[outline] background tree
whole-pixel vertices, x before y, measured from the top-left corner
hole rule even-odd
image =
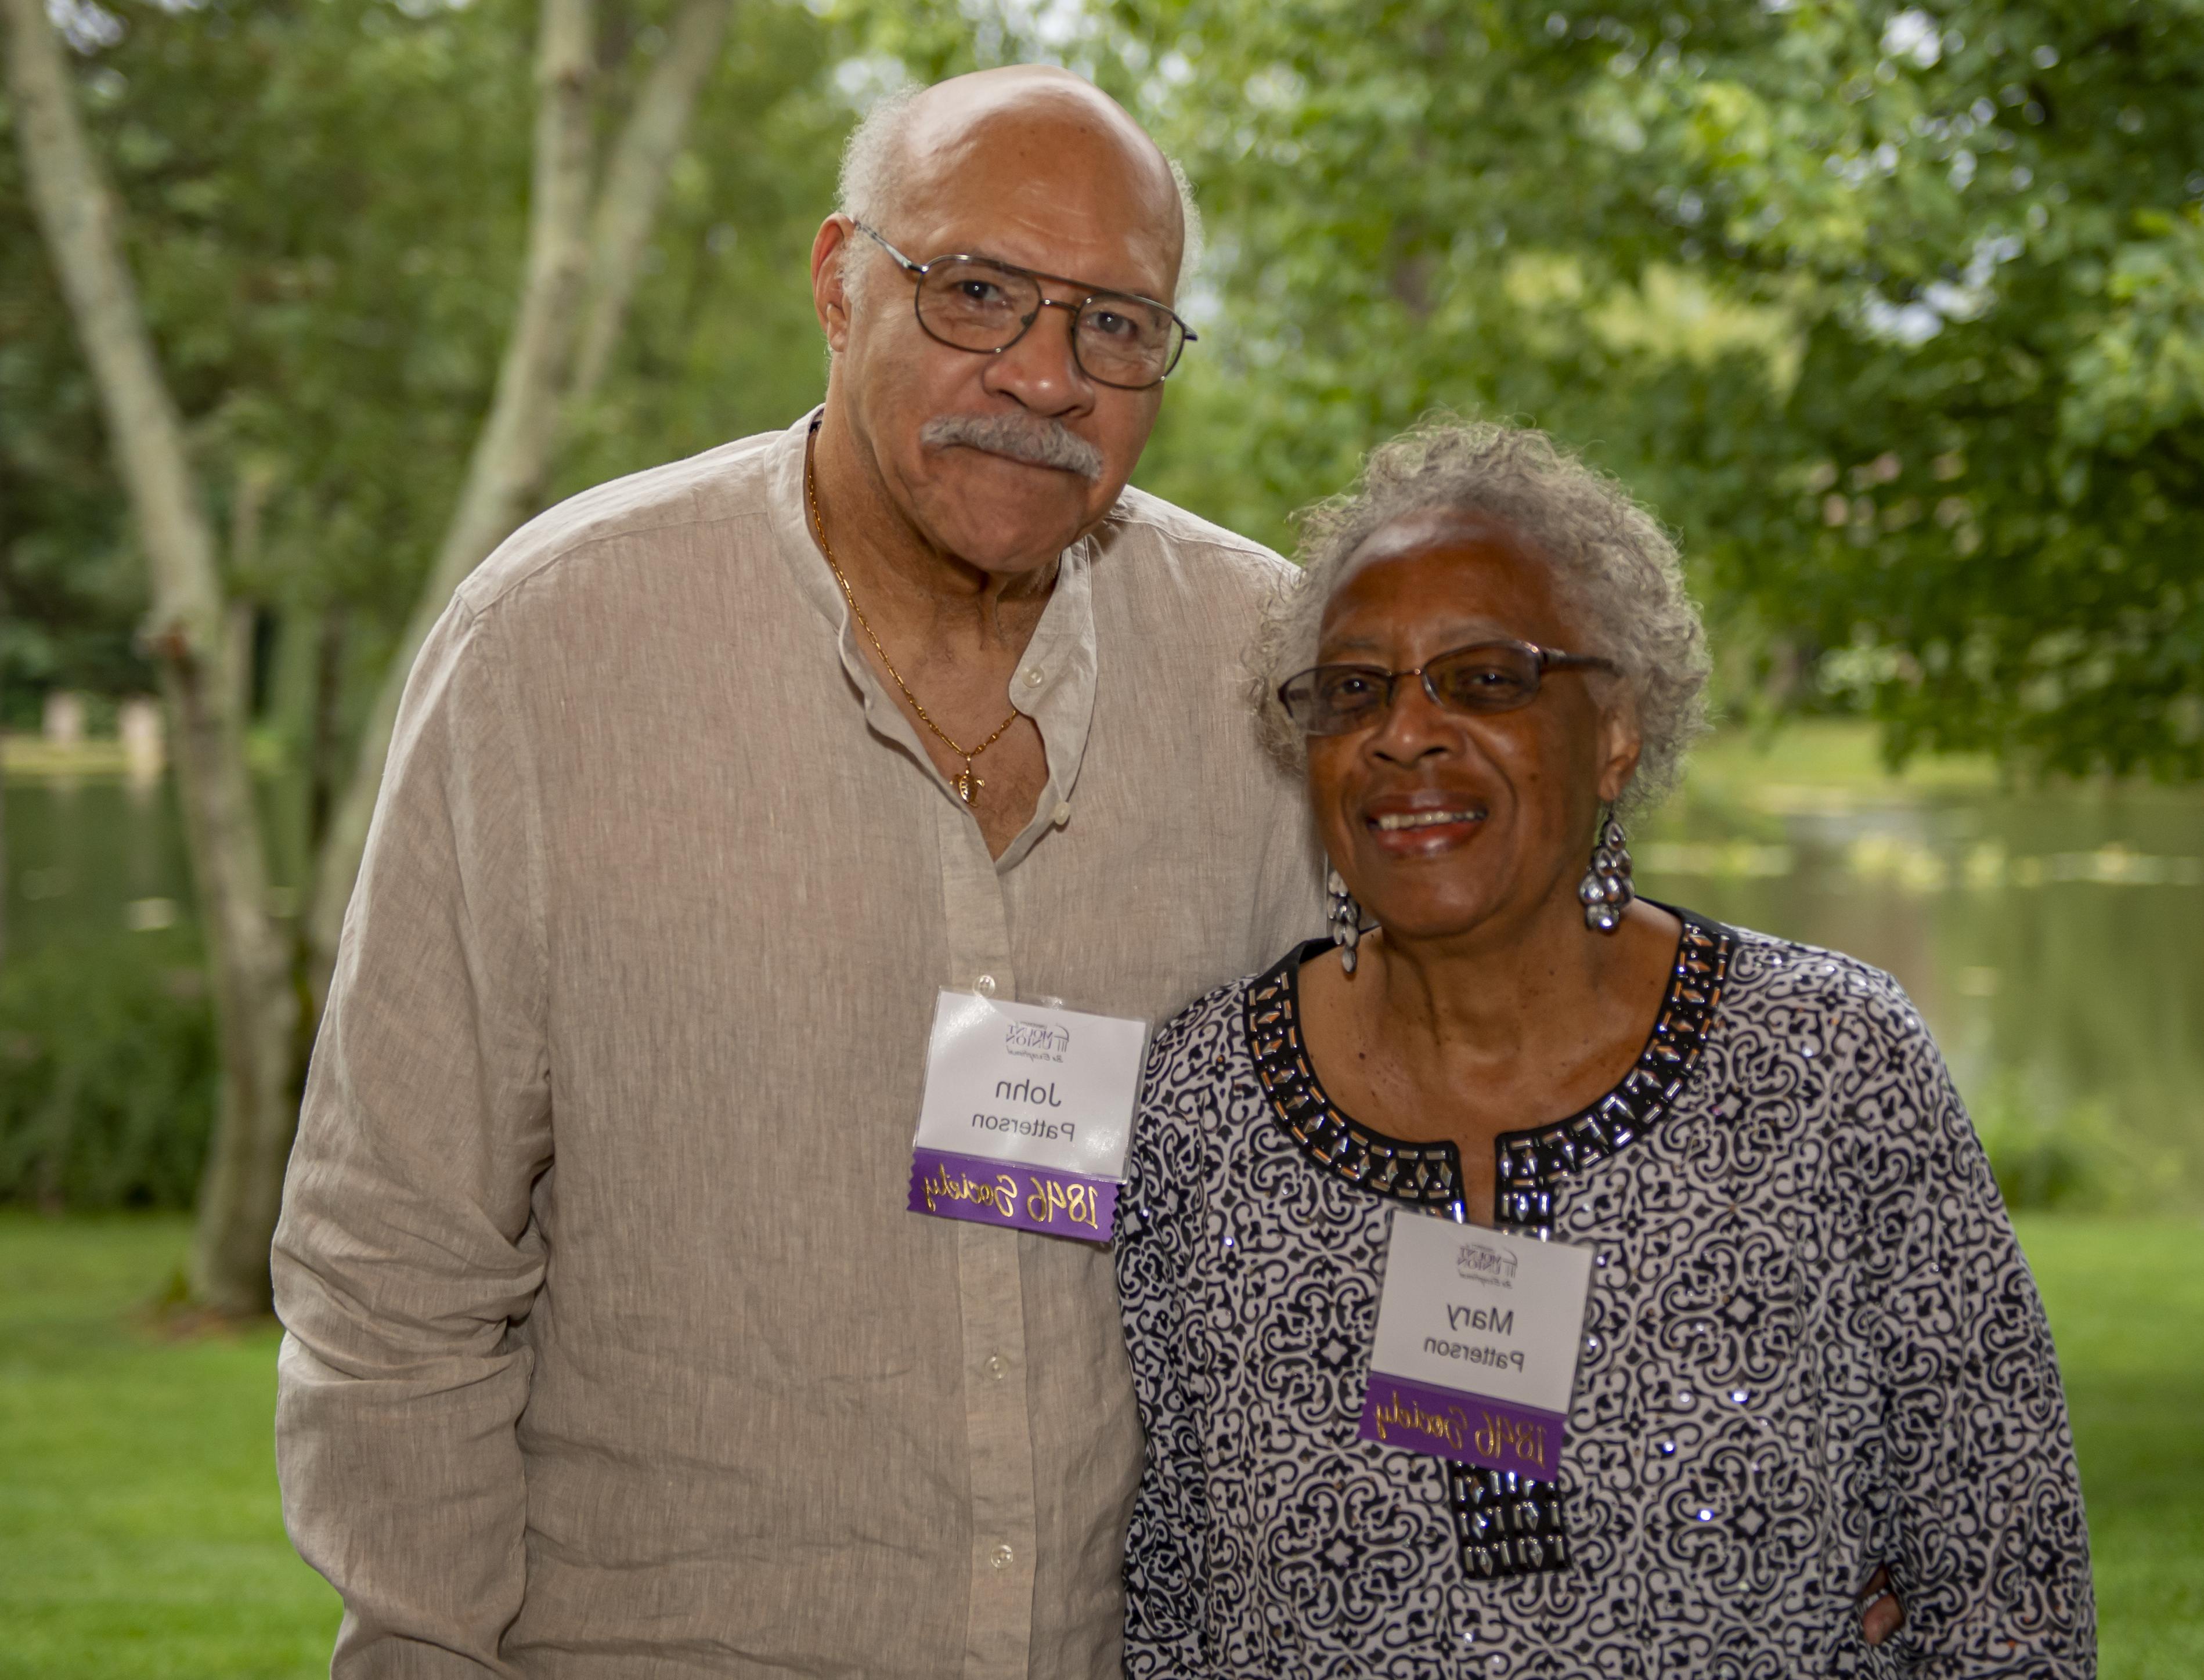
[[[1366,445],[1437,404],[1530,416],[1620,470],[1686,529],[1702,584],[1762,669],[1798,698],[1840,694],[1875,712],[1891,749],[1982,748],[2047,770],[2204,773],[2204,19],[2192,7],[2114,0],[1994,0],[1901,9],[1840,3],[1474,3],[1443,0],[1121,0],[1060,46],[1141,103],[1190,164],[1215,227],[1216,325],[1151,457],[1155,482],[1241,528],[1281,534],[1277,512],[1338,487]]]
[[[224,1046],[222,1116],[203,1191],[195,1283],[210,1304],[234,1311],[265,1304],[266,1259],[299,1071],[338,918],[287,915],[253,813],[238,683],[246,638],[271,607],[285,620],[287,662],[311,671],[309,741],[379,766],[405,663],[458,578],[547,496],[562,433],[589,444],[631,302],[672,265],[651,240],[665,206],[689,222],[699,246],[684,267],[712,275],[737,241],[685,131],[729,15],[724,0],[690,0],[661,19],[639,12],[600,20],[583,0],[545,0],[535,62],[540,97],[530,101],[518,14],[493,6],[416,18],[376,3],[175,14],[132,27],[87,4],[59,14],[80,68],[74,73],[37,0],[9,3],[10,106],[24,172],[98,393],[154,589],[146,635],[177,718],[178,759]],[[341,909],[374,781],[361,772],[343,800],[326,773],[308,813],[311,879]],[[798,32],[752,31],[745,69],[815,87],[811,21]],[[526,253],[517,307],[508,275],[525,205]],[[425,507],[454,509],[430,556]],[[104,130],[95,149],[79,115],[79,88]],[[508,346],[493,384],[481,364],[501,340]],[[413,170],[377,146],[421,147]],[[515,143],[534,103],[533,147]],[[139,297],[131,255],[151,281]]]
[[[1088,0],[1086,5],[885,0],[717,8],[717,0],[543,0],[566,44],[540,100],[530,80],[554,34],[518,0],[229,0],[115,14],[94,0],[54,0],[64,38],[45,104],[81,114],[86,168],[110,183],[112,271],[129,279],[212,585],[169,593],[133,646],[152,545],[121,515],[116,379],[93,380],[29,210],[27,53],[10,41],[12,149],[0,159],[0,711],[22,721],[36,686],[139,687],[184,600],[213,721],[187,788],[228,787],[230,813],[259,804],[267,889],[201,894],[215,951],[249,955],[222,998],[235,1096],[209,1188],[201,1278],[259,1268],[292,1104],[406,663],[452,583],[509,524],[563,491],[788,419],[820,388],[803,262],[851,111],[882,86],[1021,56],[1069,61],[1134,104],[1194,170],[1216,253],[1190,295],[1205,340],[1177,379],[1141,482],[1226,523],[1289,545],[1286,511],[1342,486],[1366,447],[1437,404],[1532,417],[1621,473],[1681,526],[1727,652],[1731,699],[1873,710],[1892,748],[1988,747],[2017,765],[2195,775],[2204,745],[2197,393],[2199,21],[2170,3],[1586,4],[1575,0]],[[6,0],[13,37],[51,38],[36,0]],[[295,775],[256,787],[238,765],[279,761]]]

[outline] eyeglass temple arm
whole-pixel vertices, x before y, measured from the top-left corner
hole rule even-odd
[[[1603,656],[1570,654],[1539,647],[1537,650],[1542,665],[1550,668],[1597,668],[1612,671],[1617,669],[1613,661]]]
[[[851,217],[851,225],[874,240],[907,273],[923,275],[927,266],[913,261],[889,242],[883,235],[866,223]]]

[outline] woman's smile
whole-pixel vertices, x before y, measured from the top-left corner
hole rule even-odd
[[[1383,796],[1368,801],[1363,807],[1364,825],[1379,852],[1395,859],[1431,856],[1452,850],[1474,837],[1489,817],[1489,807],[1482,799],[1444,790],[1431,790]]]

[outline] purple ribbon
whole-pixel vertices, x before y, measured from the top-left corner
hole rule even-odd
[[[1111,1239],[1117,1182],[1052,1168],[918,1148],[914,1150],[909,1207],[912,1212],[1102,1243]]]
[[[1564,1415],[1375,1373],[1370,1376],[1359,1437],[1476,1465],[1551,1482],[1556,1476],[1566,1421]]]

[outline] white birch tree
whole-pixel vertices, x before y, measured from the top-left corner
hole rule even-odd
[[[327,983],[406,675],[418,648],[459,581],[539,506],[564,430],[610,366],[667,180],[724,36],[732,0],[684,0],[601,163],[597,134],[608,118],[597,74],[595,0],[541,0],[536,62],[536,101],[527,240],[511,330],[490,405],[445,532],[357,744],[354,766],[314,862],[308,913],[294,927],[275,912],[246,757],[222,587],[220,543],[126,256],[118,200],[86,133],[66,53],[41,0],[3,0],[13,124],[40,228],[94,382],[148,573],[153,605],[143,639],[157,660],[174,722],[179,784],[204,925],[223,1056],[219,1121],[200,1195],[192,1283],[204,1305],[228,1315],[265,1310],[269,1251],[293,1123],[304,1048]]]

